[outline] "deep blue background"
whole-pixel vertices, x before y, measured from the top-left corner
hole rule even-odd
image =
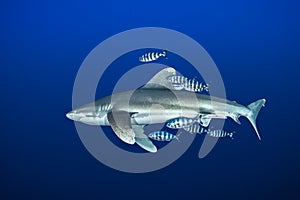
[[[97,1],[93,2],[77,1],[12,1],[0,3],[0,53],[1,122],[0,145],[0,199],[42,199],[66,198],[79,199],[154,199],[175,199],[238,198],[249,199],[258,198],[265,199],[300,198],[299,121],[297,114],[299,110],[299,82],[300,50],[299,3],[295,1],[211,1],[204,3],[181,1],[177,3],[173,1]],[[72,87],[78,69],[89,52],[102,41],[115,34],[125,30],[145,26],[154,26],[170,28],[185,33],[200,43],[208,52],[214,60],[223,76],[228,98],[246,105],[257,99],[264,97],[268,100],[258,118],[258,125],[263,140],[259,142],[252,128],[246,119],[241,119],[242,126],[228,122],[238,133],[235,140],[220,140],[211,153],[202,160],[198,160],[198,151],[203,139],[198,136],[191,147],[181,158],[171,165],[159,171],[145,174],[129,174],[116,171],[101,164],[89,154],[80,141],[73,123],[64,116],[71,108]]]

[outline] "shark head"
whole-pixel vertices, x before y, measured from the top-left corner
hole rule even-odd
[[[68,118],[75,121],[81,121],[79,120],[86,117],[90,114],[87,112],[83,112],[79,111],[76,109],[77,110],[73,110],[67,113],[66,116]]]
[[[107,112],[102,111],[96,112],[97,108],[96,110],[95,105],[88,104],[77,109],[71,111],[66,114],[66,117],[72,120],[80,122],[91,125],[101,125],[105,124]]]

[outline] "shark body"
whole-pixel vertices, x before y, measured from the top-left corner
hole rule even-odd
[[[265,104],[266,100],[262,99],[256,101],[247,106],[244,106],[233,101],[207,95],[175,90],[173,89],[171,84],[168,80],[168,76],[176,75],[175,69],[171,68],[165,68],[155,75],[149,82],[139,89],[127,91],[104,97],[94,102],[82,106],[66,114],[69,119],[91,125],[111,126],[116,135],[123,141],[129,144],[137,143],[142,148],[150,152],[156,152],[157,148],[145,134],[143,129],[145,125],[159,123],[164,123],[172,119],[183,117],[192,118],[199,118],[200,124],[206,128],[209,124],[211,119],[216,118],[221,118],[226,119],[228,116],[238,123],[240,123],[238,119],[241,116],[248,118],[254,128],[259,139],[261,139],[256,126],[256,118],[261,108]]]

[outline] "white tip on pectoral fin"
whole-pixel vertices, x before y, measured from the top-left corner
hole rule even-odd
[[[134,144],[135,142],[135,134],[131,126],[130,118],[130,114],[128,112],[122,111],[115,111],[113,112],[111,111],[107,114],[107,118],[112,128],[115,133],[120,139],[126,143],[130,144]]]

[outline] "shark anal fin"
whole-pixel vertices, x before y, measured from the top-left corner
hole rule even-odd
[[[130,144],[134,144],[135,142],[135,134],[131,126],[130,113],[123,111],[111,111],[107,114],[107,118],[112,128],[115,133],[120,139],[126,143]]]
[[[152,153],[157,152],[157,148],[156,147],[148,137],[148,136],[144,134],[143,126],[139,125],[132,125],[133,130],[135,134],[135,140],[138,145],[142,148]]]
[[[239,118],[241,116],[238,115],[233,118],[233,119],[237,124],[241,125],[241,121],[240,123]]]

